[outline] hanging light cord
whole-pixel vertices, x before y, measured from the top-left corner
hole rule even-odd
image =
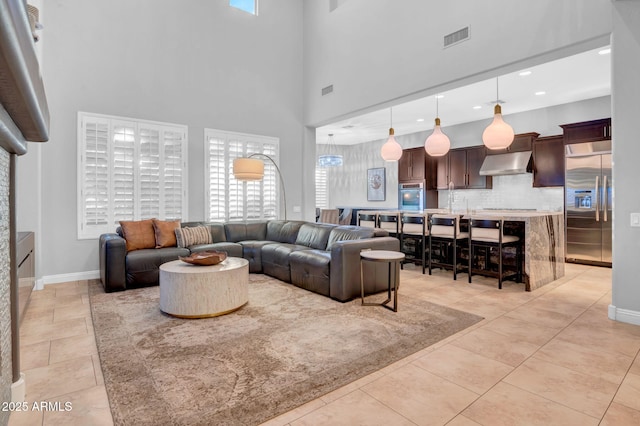
[[[390,108],[390,125],[391,129],[393,127],[392,120],[392,108]]]
[[[439,118],[439,95],[436,95],[436,118]]]
[[[500,78],[496,77],[496,104],[499,104],[499,79]]]

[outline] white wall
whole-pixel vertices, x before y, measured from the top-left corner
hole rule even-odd
[[[640,1],[612,1],[614,30],[612,37],[613,61],[612,96],[613,112],[612,123],[613,145],[613,197],[614,208],[613,231],[613,288],[612,305],[609,313],[610,317],[640,325],[640,264],[639,260],[640,246],[640,228],[630,226],[630,212],[640,212],[640,198],[638,192],[639,177],[638,166],[640,150],[638,121],[640,117],[640,81],[637,76],[640,65]]]
[[[292,206],[302,204],[302,165],[299,159],[303,156],[302,95],[302,2],[295,0],[262,0],[258,17],[229,7],[226,1],[194,0],[187,2],[156,0],[90,2],[79,0],[46,2],[46,26],[41,35],[44,45],[44,80],[51,113],[51,140],[42,146],[42,194],[41,207],[43,214],[41,276],[47,277],[98,270],[98,240],[76,240],[76,113],[82,111],[185,124],[189,127],[189,214],[188,221],[205,219],[203,133],[206,127],[279,137],[281,145],[281,166],[287,185],[288,217],[293,218],[301,216],[293,212]]]
[[[306,125],[320,125],[392,104],[477,81],[503,73],[600,46],[607,42],[611,28],[611,0],[541,0],[533,2],[506,0],[479,1],[475,0],[461,0],[436,2],[420,0],[389,1],[385,0],[350,0],[332,12],[328,11],[325,1],[305,1],[304,15],[305,19],[305,120]],[[443,50],[443,36],[470,25],[470,40]],[[335,87],[333,93],[321,97],[321,88],[331,84]]]
[[[380,156],[380,149],[386,138],[374,141],[350,146],[335,146],[331,149],[344,155],[344,166],[330,170],[329,179],[330,192],[329,197],[330,206],[346,206],[376,208],[397,208],[398,167],[396,163],[384,162]],[[564,207],[563,189],[551,188],[533,188],[531,175],[517,176],[494,177],[494,185],[492,190],[455,190],[454,208],[464,208],[468,205],[470,209],[481,208],[532,208],[562,211]],[[514,129],[516,133],[538,132],[542,136],[562,134],[562,130],[558,125],[611,117],[611,97],[607,96],[593,99],[515,114],[507,114],[503,117]],[[492,122],[490,118],[486,120],[443,127],[443,131],[449,136],[453,148],[457,148],[482,144],[481,137],[483,129]],[[368,202],[366,198],[366,170],[374,167],[386,167],[387,187],[386,202]],[[405,148],[424,146],[425,139],[431,134],[432,130],[396,136],[396,140]],[[439,207],[446,207],[447,199],[447,191],[439,191]],[[327,144],[318,145],[318,153],[327,149]]]

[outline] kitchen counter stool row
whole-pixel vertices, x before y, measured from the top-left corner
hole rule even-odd
[[[467,272],[470,284],[474,274],[498,278],[498,286],[501,290],[503,278],[513,277],[516,282],[522,282],[523,240],[516,235],[504,234],[504,220],[496,217],[491,218],[459,215],[455,214],[376,212],[369,212],[358,213],[358,225],[383,228],[392,235],[400,239],[401,250],[407,255],[407,261],[422,265],[422,274],[428,269],[430,276],[434,268],[452,270],[455,281],[459,272]],[[504,262],[508,258],[514,262]]]

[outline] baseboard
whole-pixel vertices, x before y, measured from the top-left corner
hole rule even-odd
[[[626,309],[617,308],[613,305],[609,305],[608,310],[608,316],[610,319],[631,324],[636,325],[640,325],[640,312]]]
[[[36,289],[41,290],[43,289],[45,285],[74,281],[100,279],[100,273],[99,269],[94,271],[89,271],[73,273],[65,274],[53,275],[45,276],[40,279],[36,281]]]

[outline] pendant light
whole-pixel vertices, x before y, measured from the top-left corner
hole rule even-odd
[[[496,76],[496,104],[494,110],[494,118],[492,123],[484,130],[482,138],[484,144],[487,148],[496,150],[499,149],[504,149],[511,145],[511,144],[514,139],[514,132],[512,127],[503,120],[501,111],[501,107],[499,103],[498,88],[498,79]]]
[[[394,134],[394,130],[392,126],[392,108],[390,108],[390,122],[389,137],[387,141],[381,148],[381,155],[384,161],[397,161],[401,158],[403,153],[401,145],[395,140]]]
[[[427,154],[433,157],[438,157],[443,156],[450,150],[450,139],[441,131],[439,115],[439,107],[438,103],[439,95],[436,95],[436,115],[433,133],[426,139],[424,147]]]
[[[338,154],[332,154],[333,149],[335,144],[334,143],[333,134],[328,134],[328,143],[327,154],[320,155],[318,158],[318,166],[323,168],[330,167],[335,167],[343,165],[343,156]]]

